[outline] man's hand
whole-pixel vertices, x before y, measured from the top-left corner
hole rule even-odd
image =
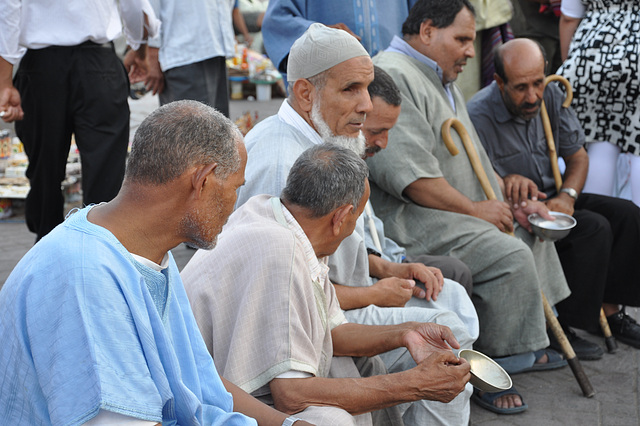
[[[407,329],[402,337],[403,344],[409,351],[417,364],[421,362],[432,353],[441,351],[450,352],[452,347],[459,350],[460,346],[452,332],[448,327],[432,323],[406,323]]]
[[[374,304],[381,307],[403,307],[412,296],[415,288],[415,281],[392,277],[379,280],[371,286],[371,291],[376,293]]]
[[[496,200],[484,200],[486,201],[473,202],[474,208],[473,216],[477,217],[495,225],[502,232],[513,232],[513,216],[510,207],[508,203]]]
[[[559,195],[545,202],[549,210],[564,213],[568,215],[573,216],[574,210],[574,206],[575,200],[566,193],[560,193]]]
[[[18,91],[12,84],[8,87],[4,87],[0,88],[0,114],[5,122],[9,123],[15,121],[23,120],[24,113],[21,107],[21,99]]]
[[[152,92],[153,95],[158,94],[163,92],[165,85],[164,76],[160,66],[158,55],[159,48],[149,47],[147,54],[147,60],[148,70],[146,78],[144,81],[146,89]]]
[[[21,105],[21,98],[19,92],[13,85],[12,79],[13,65],[7,61],[2,57],[0,57],[0,114],[4,122],[11,122],[23,119],[24,115]]]
[[[450,346],[455,349],[460,349],[459,344],[448,327],[432,323],[406,323],[409,329],[403,337],[405,345],[418,365],[414,370],[418,379],[423,378],[425,387],[421,389],[423,399],[434,400],[445,402],[449,402],[463,390],[465,385],[470,380],[470,366],[466,360],[456,357],[451,350]]]
[[[466,360],[456,357],[450,350],[432,353],[411,370],[416,378],[425,384],[420,390],[421,395],[423,399],[448,403],[464,390],[466,384],[470,379],[470,365]]]
[[[347,32],[354,37],[359,41],[361,40],[361,37],[352,32],[350,28],[346,25],[343,23],[339,23],[332,25],[328,25],[328,27],[338,29],[343,30]]]
[[[148,66],[146,58],[146,53],[147,51],[146,44],[142,44],[137,51],[129,50],[125,55],[123,62],[129,75],[130,82],[135,83],[143,81],[147,78],[148,70]]]
[[[546,198],[546,194],[538,191],[537,185],[532,180],[520,175],[512,174],[503,178],[505,187],[505,197],[512,206],[513,209],[516,210],[521,207],[525,207],[529,199],[535,201]]]
[[[536,213],[542,217],[548,220],[555,220],[555,218],[549,214],[549,210],[544,202],[536,201],[529,201],[525,207],[522,207],[514,211],[514,216],[518,223],[526,229],[531,233],[532,231],[531,225],[528,221],[527,217],[531,214]]]
[[[418,286],[413,287],[413,296],[419,298],[423,298],[429,301],[432,299],[436,300],[443,287],[444,282],[444,278],[441,271],[437,268],[433,267],[429,267],[421,263],[394,263],[390,271],[393,276],[406,279],[422,282],[425,286],[425,290]]]

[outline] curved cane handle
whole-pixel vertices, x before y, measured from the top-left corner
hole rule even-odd
[[[573,91],[570,83],[565,77],[555,74],[553,74],[546,77],[544,83],[545,87],[552,81],[558,81],[564,85],[566,92],[566,97],[562,104],[563,108],[568,108],[572,102],[573,96]]]

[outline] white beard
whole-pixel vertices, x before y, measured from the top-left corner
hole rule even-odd
[[[323,118],[320,109],[320,103],[319,99],[313,102],[310,118],[321,137],[323,142],[340,146],[351,150],[357,154],[361,159],[364,155],[366,146],[366,141],[362,132],[360,130],[357,137],[341,136],[335,136]]]

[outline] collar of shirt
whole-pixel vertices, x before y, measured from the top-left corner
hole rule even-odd
[[[168,253],[165,254],[160,264],[158,264],[148,259],[138,255],[131,253],[132,257],[141,264],[151,268],[154,270],[159,272],[168,267],[169,262],[169,258]]]
[[[293,216],[284,205],[280,202],[285,219],[289,228],[300,242],[301,242],[305,257],[311,273],[311,277],[314,282],[321,282],[326,278],[329,269],[326,263],[326,257],[320,261],[317,257],[309,240],[303,230]]]
[[[278,117],[285,123],[297,129],[315,145],[323,143],[323,141],[319,134],[311,127],[289,103],[287,99],[285,99],[278,112]]]
[[[433,69],[437,74],[441,82],[443,78],[443,72],[442,70],[435,61],[424,55],[415,49],[404,40],[395,35],[386,51],[404,54],[417,60]],[[443,87],[455,112],[456,111],[455,103],[451,89],[452,83],[443,84]]]

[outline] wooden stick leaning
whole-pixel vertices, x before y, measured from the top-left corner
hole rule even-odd
[[[541,107],[541,118],[543,125],[548,147],[550,161],[556,188],[558,194],[562,186],[562,177],[559,168],[555,142],[548,114],[544,100],[542,100]],[[600,308],[599,322],[604,335],[606,347],[609,353],[613,353],[617,351],[618,347],[615,339],[612,335],[604,310]],[[568,80],[562,76],[553,74],[546,77],[545,82],[545,87],[552,81],[558,81],[565,86],[566,93],[566,97],[562,105],[565,109],[570,106],[573,96],[573,92],[570,84]]]
[[[491,200],[497,199],[494,191],[483,168],[476,150],[463,124],[457,118],[450,118],[443,123],[441,130],[442,137],[446,147],[453,156],[457,155],[459,151],[455,144],[451,135],[451,129],[452,127],[457,131],[459,135],[473,169],[487,198]],[[570,367],[585,397],[591,397],[595,395],[595,392],[575,353],[544,294],[541,290],[541,296],[544,310],[545,318],[550,328],[560,345]]]

